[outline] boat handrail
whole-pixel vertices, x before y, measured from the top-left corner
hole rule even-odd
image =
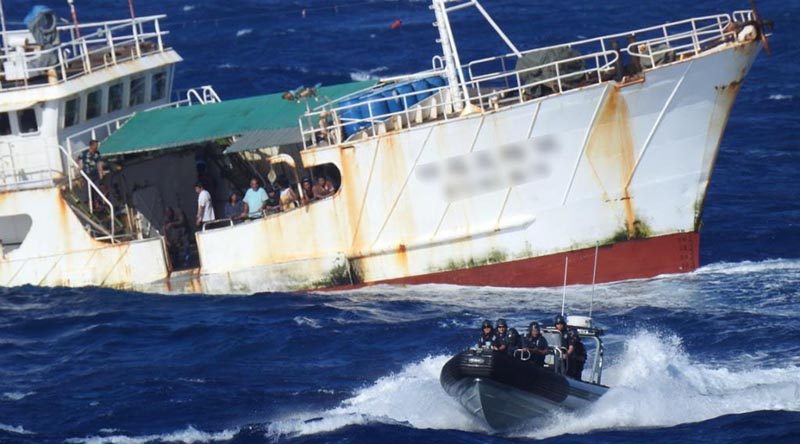
[[[17,70],[15,76],[9,76],[9,72],[4,72],[5,79],[0,86],[0,91],[9,91],[45,87],[65,82],[91,73],[95,70],[107,68],[126,61],[138,59],[150,54],[165,51],[163,39],[170,32],[161,29],[160,21],[166,14],[129,19],[71,25],[58,27],[58,32],[69,32],[71,38],[55,47],[44,50],[19,47],[15,51],[10,46],[5,54],[0,54],[0,66],[5,71],[6,62]],[[45,56],[56,54],[57,62],[41,67],[31,67],[31,63]],[[80,29],[92,28],[93,33],[80,36]],[[30,81],[40,76],[43,81]]]
[[[528,350],[522,349],[518,349],[513,351],[513,356],[516,357],[521,360],[524,361],[530,360],[532,356],[532,353]]]
[[[73,168],[78,171],[80,175],[87,184],[90,189],[88,193],[88,205],[90,214],[94,215],[93,195],[92,191],[96,192],[109,209],[109,221],[110,225],[109,236],[103,238],[103,240],[108,240],[112,243],[116,243],[115,230],[115,213],[113,204],[101,191],[99,187],[89,177],[80,167],[78,163],[62,145],[57,145],[67,162],[68,187],[71,193],[74,187],[74,181],[75,177],[73,172]]]
[[[387,122],[399,117],[397,125],[402,126],[403,122],[410,126],[415,120],[420,124],[425,114],[438,118],[440,114],[444,120],[454,118],[453,113],[461,99],[449,95],[449,86],[445,85],[374,98],[345,105],[336,102],[326,103],[332,107],[306,113],[298,120],[305,149],[316,144],[318,140],[323,140],[331,145],[343,142],[346,138],[346,128],[358,127],[360,132],[365,129],[371,130],[373,135],[384,129]],[[613,51],[601,51],[546,63],[533,67],[474,79],[466,83],[466,87],[475,94],[470,97],[470,103],[482,110],[498,109],[500,99],[509,96],[512,101],[521,103],[527,100],[525,91],[537,86],[550,84],[557,93],[562,93],[572,88],[564,83],[580,78],[586,80],[586,84],[598,84],[604,81],[603,74],[612,70],[617,61],[618,55]],[[555,71],[548,78],[532,81],[524,81],[521,76],[536,71],[549,69]],[[401,111],[381,113],[374,112],[379,106],[388,107],[391,101],[402,102]],[[562,66],[578,61],[594,63],[581,70],[564,72]],[[357,109],[367,110],[367,116],[359,118],[342,117]],[[421,95],[428,97],[417,104],[417,98]],[[332,115],[332,123],[327,121]]]
[[[676,36],[669,32],[686,25],[692,26],[690,30],[680,31],[679,34],[690,32],[704,31],[715,29],[721,37],[725,29],[731,21],[731,16],[726,13],[691,18],[624,32],[611,34],[559,44],[526,50],[519,53],[523,56],[531,53],[564,47],[577,49],[595,46],[591,50],[607,51],[611,49],[607,41],[630,36],[639,37],[646,33],[659,33],[659,38],[668,40]],[[508,59],[515,60],[520,57],[515,53],[511,52],[502,55],[483,58],[471,61],[462,67],[468,71],[470,78],[474,78],[473,71],[477,66],[499,61],[505,70],[505,63]],[[619,52],[627,52],[627,48],[622,48]],[[742,17],[744,11],[738,11]],[[642,43],[648,41],[646,39],[638,42]]]

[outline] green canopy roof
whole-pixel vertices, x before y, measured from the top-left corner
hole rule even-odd
[[[302,142],[297,120],[307,110],[304,102],[289,101],[282,98],[283,92],[215,103],[174,108],[165,108],[138,113],[102,143],[101,152],[107,156],[173,148],[215,139],[241,135],[258,130],[260,140],[268,146]],[[366,81],[317,88],[317,95],[324,100],[333,100],[374,85],[376,81]]]

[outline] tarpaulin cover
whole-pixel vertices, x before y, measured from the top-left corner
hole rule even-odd
[[[136,114],[122,127],[102,143],[101,152],[106,156],[167,149],[223,138],[242,135],[254,131],[259,131],[261,141],[268,146],[302,142],[298,120],[307,110],[304,102],[290,101],[282,98],[283,93],[277,93],[202,105],[159,109]],[[321,87],[317,91],[320,102],[310,99],[309,106],[314,107],[326,100],[333,100],[374,85],[375,80]],[[270,140],[270,134],[274,134],[274,140]]]
[[[532,96],[537,97],[543,94],[542,86],[548,87],[552,90],[557,90],[556,69],[554,62],[574,58],[581,56],[580,52],[570,47],[562,46],[559,47],[535,51],[524,55],[517,61],[516,70],[530,70],[520,74],[520,81],[522,85],[526,85],[551,79],[550,81],[530,87],[529,91]],[[562,85],[566,90],[572,83],[579,82],[583,76],[579,74],[568,75],[583,70],[585,65],[583,59],[560,63],[558,67],[558,72],[561,77]],[[550,64],[554,64],[538,69],[531,69],[540,66]]]

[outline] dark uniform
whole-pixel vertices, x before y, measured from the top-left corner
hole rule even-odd
[[[492,343],[492,348],[497,351],[507,351],[509,342],[507,324],[505,320],[501,318],[496,321],[495,328],[495,334]]]
[[[513,356],[515,351],[519,349],[521,345],[521,340],[520,336],[518,332],[515,328],[510,328],[508,331],[507,353]]]
[[[535,337],[534,337],[529,334],[523,337],[523,347],[531,350],[531,356],[530,361],[540,367],[544,365],[545,354],[535,353],[534,350],[547,351],[548,347],[547,341],[541,334]]]
[[[496,331],[493,337],[492,342],[492,346],[497,350],[502,351],[506,351],[508,347],[509,343],[509,335],[505,332],[501,333]]]
[[[491,322],[485,319],[482,324],[482,330],[481,335],[477,344],[477,348],[489,347],[493,344],[494,332]]]
[[[567,376],[575,379],[580,380],[587,356],[586,349],[582,342],[580,337],[575,329],[570,329],[569,334],[568,345],[572,350],[567,357]]]

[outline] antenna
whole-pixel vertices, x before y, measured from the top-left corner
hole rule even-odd
[[[2,35],[3,47],[3,52],[4,57],[7,53],[7,47],[6,26],[4,12],[4,8],[1,0],[0,1],[0,24]]]
[[[76,35],[76,38],[81,38],[80,30],[77,15],[76,9],[74,4],[74,0],[67,0],[68,3],[70,8],[71,16],[73,23],[74,30]]]
[[[564,275],[564,279],[562,295],[562,300],[561,315],[563,316],[565,311],[565,307],[566,289],[567,282],[568,262],[568,256],[566,256],[565,259]]]
[[[599,246],[599,242],[600,241],[596,242],[594,262],[593,271],[592,286],[590,306],[589,315],[590,319],[592,317],[593,307],[593,303],[595,292],[596,275],[598,260]]]

